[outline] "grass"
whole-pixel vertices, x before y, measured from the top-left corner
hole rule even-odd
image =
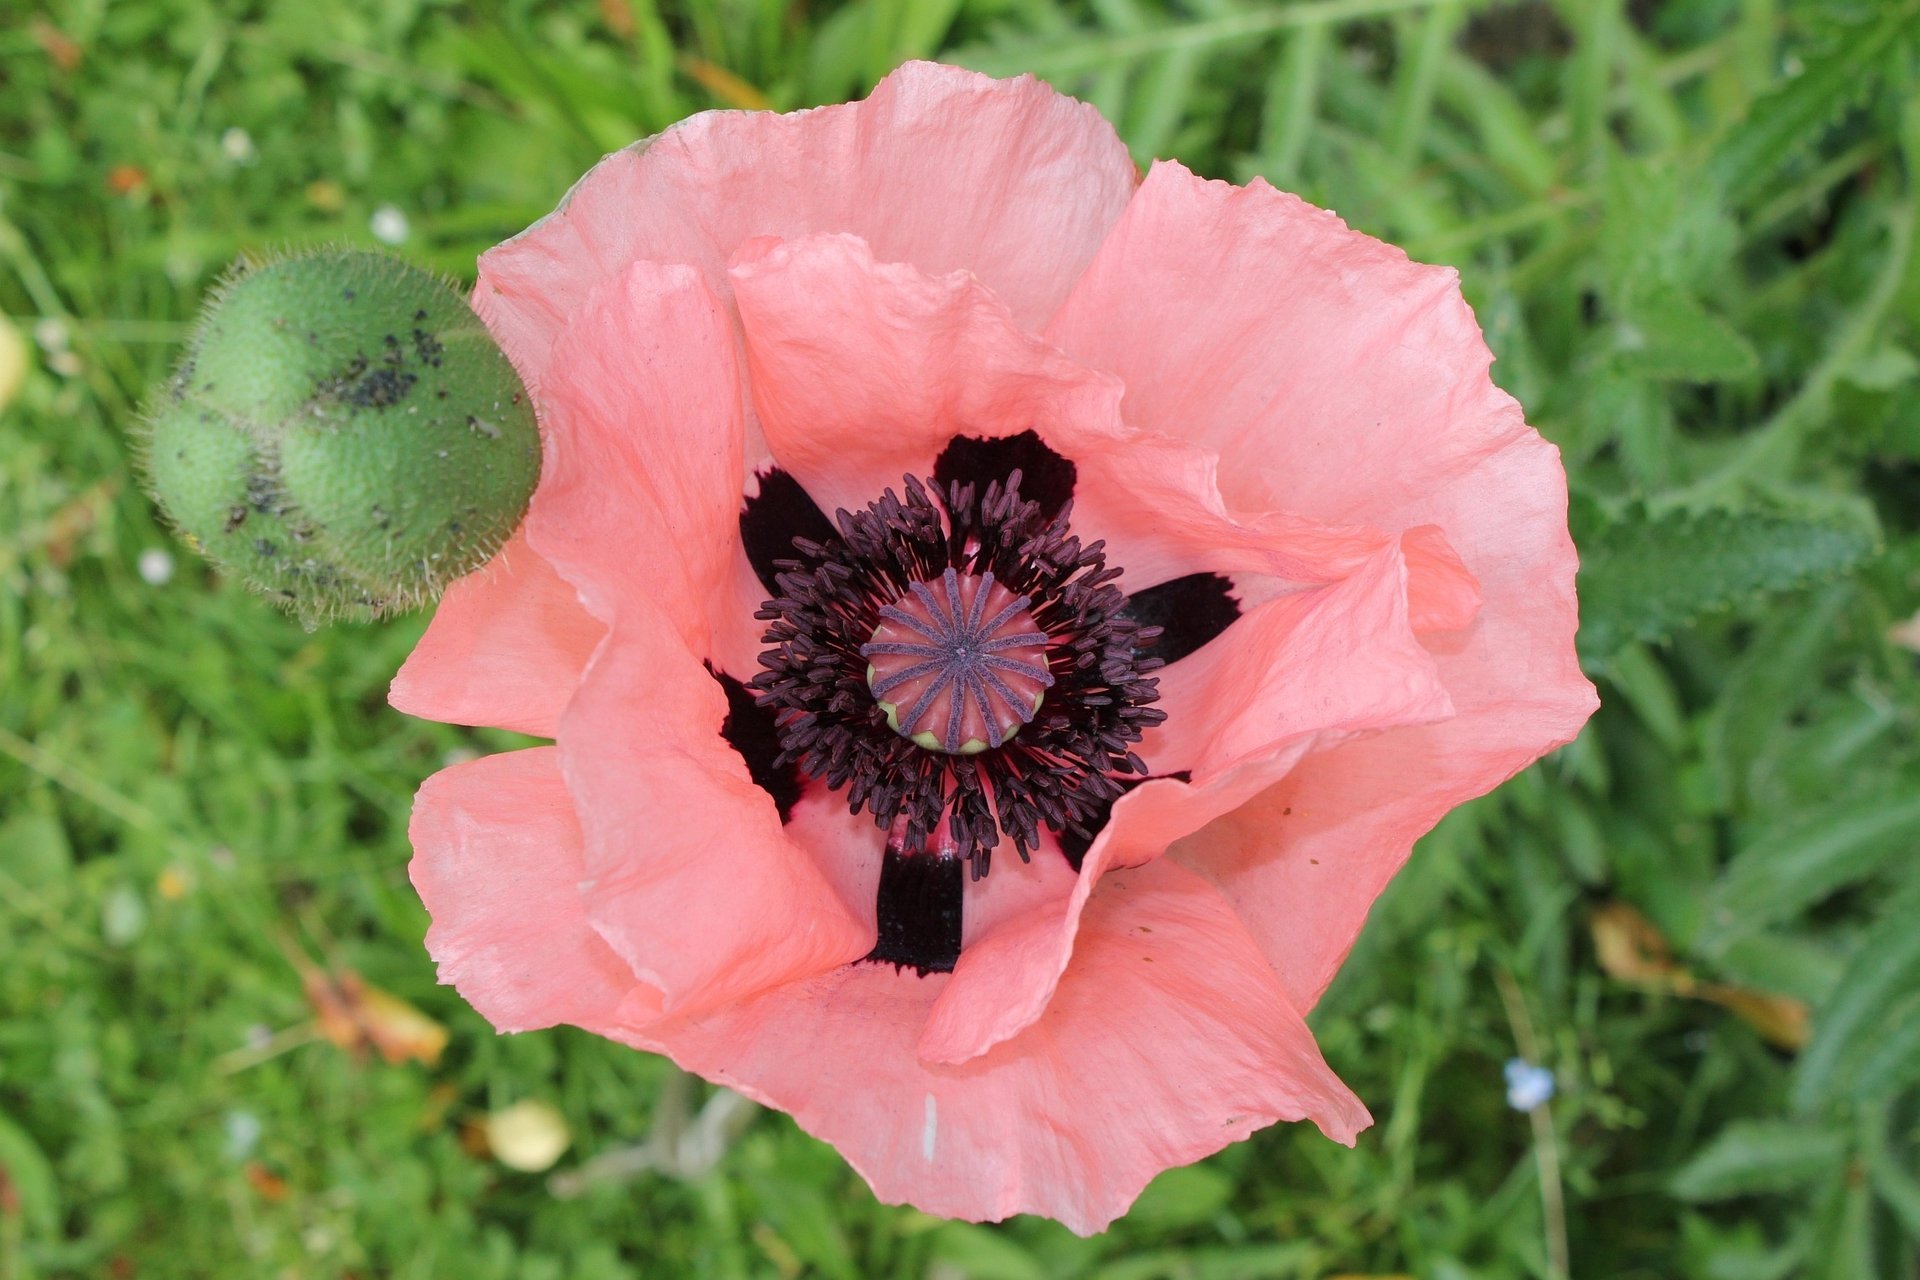
[[[0,312],[29,344],[26,381],[0,412],[0,1129],[0,1276],[931,1277],[1911,1277],[1920,1273],[1920,877],[1915,636],[1896,629],[1920,607],[1920,269],[1912,253],[1920,143],[1913,0],[1589,0],[1501,5],[1425,0],[921,0],[532,3],[57,1],[0,29]],[[305,632],[171,545],[128,468],[137,400],[173,359],[202,288],[243,249],[318,242],[366,243],[380,206],[406,215],[405,255],[470,279],[474,254],[540,215],[597,155],[708,106],[796,106],[858,94],[903,57],[936,55],[999,73],[1033,70],[1101,106],[1135,150],[1239,181],[1261,174],[1430,259],[1458,264],[1510,388],[1568,458],[1591,605],[1586,657],[1607,704],[1579,742],[1441,825],[1386,897],[1314,1022],[1328,1057],[1380,1119],[1352,1153],[1286,1125],[1158,1182],[1111,1234],[1088,1242],[1031,1219],[983,1229],[877,1205],[832,1152],[761,1114],[705,1175],[594,1180],[567,1198],[486,1154],[485,1117],[524,1098],[555,1105],[573,1135],[562,1173],[643,1139],[681,1087],[659,1063],[572,1031],[499,1038],[433,977],[404,867],[410,794],[442,762],[509,739],[410,721],[384,708],[384,688],[423,619]],[[357,974],[445,1027],[437,1063],[345,1048],[314,1029],[314,971]],[[1559,1093],[1531,1116],[1506,1107],[1501,1065],[1517,1055],[1553,1068]],[[142,577],[142,553],[171,549],[171,579]]]

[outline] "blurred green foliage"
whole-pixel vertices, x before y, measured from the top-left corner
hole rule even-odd
[[[26,383],[0,414],[0,1159],[0,1276],[791,1277],[1520,1277],[1574,1274],[1743,1280],[1920,1275],[1920,680],[1920,267],[1913,256],[1920,135],[1916,0],[1299,0],[853,0],[271,2],[0,0],[0,308],[32,343]],[[1388,895],[1313,1021],[1329,1058],[1380,1119],[1352,1153],[1286,1126],[1162,1179],[1108,1236],[1085,1242],[1036,1220],[976,1228],[877,1205],[831,1151],[763,1115],[705,1177],[596,1181],[571,1198],[485,1157],[473,1128],[490,1110],[530,1096],[557,1104],[575,1135],[563,1172],[645,1137],[666,1073],[659,1063],[572,1031],[499,1038],[432,977],[406,872],[405,814],[416,783],[450,757],[512,745],[508,737],[411,722],[384,709],[384,688],[422,620],[308,634],[175,548],[170,582],[152,553],[169,545],[128,471],[128,427],[141,391],[166,371],[204,284],[244,248],[371,241],[403,215],[408,257],[470,278],[475,252],[537,218],[599,154],[709,106],[795,106],[856,95],[903,57],[936,55],[998,73],[1033,71],[1100,106],[1136,151],[1241,181],[1259,174],[1462,274],[1510,388],[1569,462],[1590,621],[1582,647],[1607,703],[1581,741],[1441,824]],[[354,971],[447,1024],[452,1040],[436,1066],[350,1054],[312,1033],[301,965]],[[1507,1109],[1500,1064],[1519,1055],[1552,1067],[1560,1092],[1531,1117]]]

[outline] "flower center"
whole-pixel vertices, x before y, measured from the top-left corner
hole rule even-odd
[[[868,659],[867,682],[891,728],[921,747],[951,755],[969,755],[1001,746],[1033,718],[1053,680],[1046,663],[1047,636],[1031,615],[1028,598],[1011,593],[989,573],[961,575],[950,566],[937,583],[913,582],[905,593],[879,610],[880,620],[860,654]]]
[[[1159,659],[1145,652],[1159,632],[1133,619],[1100,544],[1084,545],[1070,530],[1071,503],[1051,515],[1021,496],[1019,469],[981,485],[957,480],[936,489],[908,476],[903,497],[888,491],[862,511],[837,513],[835,537],[793,539],[794,557],[776,562],[776,592],[755,615],[769,624],[753,689],[757,703],[773,709],[781,756],[845,796],[853,812],[869,811],[887,836],[890,856],[969,861],[974,879],[986,875],[993,849],[1008,838],[1024,860],[1039,846],[1042,826],[1064,839],[1087,838],[1106,808],[1147,768],[1131,747],[1165,715],[1156,707]]]

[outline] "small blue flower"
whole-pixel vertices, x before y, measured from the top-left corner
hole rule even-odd
[[[1505,1064],[1504,1073],[1507,1084],[1507,1102],[1515,1111],[1529,1112],[1551,1100],[1555,1092],[1555,1078],[1551,1070],[1516,1057]]]

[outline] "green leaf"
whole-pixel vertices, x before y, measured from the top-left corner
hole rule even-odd
[[[52,815],[34,811],[22,811],[0,823],[0,850],[5,850],[4,861],[0,861],[0,872],[26,888],[46,888],[64,880],[71,870],[72,860],[71,847],[62,824]]]
[[[993,75],[1012,75],[1027,72],[1052,77],[1108,67],[1164,52],[1260,38],[1282,30],[1370,18],[1429,7],[1434,0],[1305,0],[1294,5],[1252,9],[1146,31],[1104,35],[1073,29],[1048,32],[1035,39],[999,39],[989,46],[967,46],[944,54],[958,64]]]
[[[1844,1096],[1862,1064],[1879,1048],[1887,1018],[1901,999],[1920,985],[1920,928],[1914,927],[1912,895],[1892,905],[1867,935],[1830,998],[1814,1014],[1814,1034],[1799,1063],[1789,1098],[1797,1109],[1810,1112],[1822,1102]]]
[[[1877,550],[1878,534],[1869,517],[1805,517],[1721,511],[1675,512],[1657,516],[1629,512],[1583,542],[1579,588],[1582,616],[1580,651],[1590,662],[1604,659],[1630,641],[1661,640],[1707,613],[1759,594],[1781,591],[1845,573]]]
[[[1736,853],[1709,895],[1701,947],[1710,954],[1723,950],[1733,939],[1788,917],[1920,846],[1920,796],[1904,791],[1870,797],[1852,796],[1798,816],[1788,828],[1771,830]]]
[[[1880,1020],[1881,1029],[1860,1054],[1854,1075],[1852,1092],[1859,1098],[1875,1098],[1891,1096],[1920,1081],[1920,993],[1910,993],[1907,998],[1888,1011],[1886,1017]]]
[[[1312,1273],[1319,1251],[1313,1246],[1299,1241],[1284,1244],[1160,1250],[1138,1254],[1105,1265],[1093,1273],[1092,1280],[1279,1280]]]
[[[1871,1217],[1871,1195],[1861,1179],[1849,1177],[1836,1182],[1820,1204],[1814,1221],[1810,1257],[1813,1264],[1807,1274],[1815,1280],[1854,1280],[1874,1274]]]
[[[1848,1139],[1842,1134],[1824,1127],[1781,1121],[1740,1121],[1721,1131],[1709,1144],[1671,1176],[1670,1188],[1675,1196],[1688,1201],[1715,1201],[1742,1195],[1788,1191],[1819,1181],[1836,1171],[1845,1157]]]
[[[50,1162],[30,1136],[3,1113],[0,1113],[0,1179],[10,1186],[17,1200],[19,1213],[29,1230],[35,1234],[51,1238],[57,1231],[60,1215],[58,1185]]]
[[[1883,1141],[1869,1150],[1866,1162],[1871,1185],[1880,1199],[1889,1209],[1909,1236],[1920,1239],[1920,1181],[1898,1163]]]
[[[1046,1280],[1050,1270],[1005,1232],[969,1223],[949,1222],[937,1228],[933,1235],[933,1258],[972,1280]]]
[[[1208,1221],[1225,1208],[1234,1190],[1233,1180],[1217,1169],[1204,1165],[1191,1165],[1165,1171],[1151,1182],[1130,1211],[1130,1217],[1164,1228],[1185,1227]]]
[[[1726,321],[1706,310],[1694,297],[1672,282],[1643,288],[1625,304],[1626,313],[1615,332],[1619,364],[1626,370],[1645,377],[1696,382],[1722,381],[1747,376],[1758,368],[1758,358],[1751,344]]]
[[[1878,83],[1888,54],[1902,34],[1914,26],[1917,6],[1910,1],[1889,6],[1873,19],[1842,30],[1830,47],[1805,60],[1804,69],[1752,103],[1744,119],[1718,145],[1706,165],[1706,176],[1736,203],[1755,193],[1816,140],[1844,110],[1863,99]]]

